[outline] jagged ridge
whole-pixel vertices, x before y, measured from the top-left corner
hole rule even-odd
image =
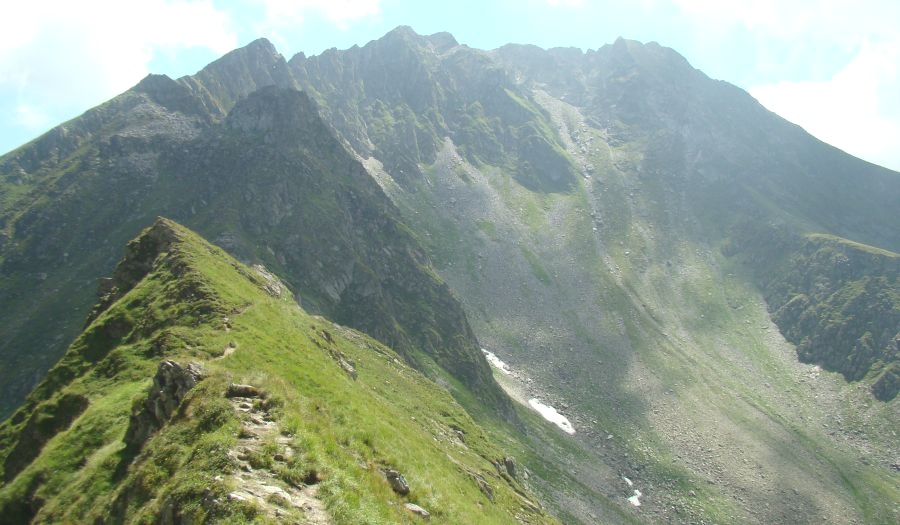
[[[108,295],[97,308],[97,315],[22,409],[0,426],[0,456],[4,466],[0,508],[5,523],[164,521],[249,521],[265,523],[304,519],[306,512],[296,501],[322,501],[317,522],[411,521],[417,518],[402,503],[418,503],[438,522],[513,523],[519,517],[535,523],[552,522],[533,502],[521,480],[496,467],[505,457],[447,393],[401,362],[394,352],[362,334],[303,312],[277,277],[259,267],[249,269],[179,225],[162,218],[133,241],[113,280],[127,284],[111,302]],[[407,494],[396,494],[384,472],[390,469],[403,473]],[[155,372],[154,390],[146,391]],[[152,426],[139,422],[154,417]]]
[[[171,215],[203,232],[246,261],[262,261],[283,275],[309,309],[362,329],[395,348],[410,362],[428,373],[448,375],[462,397],[471,389],[482,404],[510,416],[509,403],[494,383],[461,308],[378,186],[332,135],[305,94],[270,84],[271,67],[261,65],[260,55],[278,60],[262,42],[213,64],[193,83],[149,76],[134,89],[71,123],[72,137],[53,146],[60,156],[55,161],[32,165],[26,161],[52,139],[50,135],[2,159],[4,173],[23,171],[33,187],[0,212],[10,242],[0,249],[0,270],[8,278],[0,297],[8,307],[0,318],[7,336],[0,345],[7,372],[2,379],[6,393],[2,408],[9,412],[43,366],[47,368],[77,327],[76,315],[86,313],[91,301],[81,283],[99,278],[102,270],[111,268],[117,254],[114,243],[123,243],[156,214]],[[207,92],[222,106],[213,111],[198,89],[246,67],[249,75]],[[53,317],[61,322],[53,331],[42,327],[40,320]],[[20,349],[40,346],[46,350],[35,355]],[[113,196],[101,203],[92,197],[100,192]],[[242,90],[255,88],[265,86],[248,97]],[[41,198],[50,191],[59,199]]]

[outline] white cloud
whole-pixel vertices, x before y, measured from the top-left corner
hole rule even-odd
[[[265,10],[266,23],[271,26],[282,27],[300,25],[309,12],[317,12],[340,29],[348,29],[351,22],[381,14],[381,0],[261,0]]]
[[[292,50],[292,44],[295,40],[293,35],[299,31],[309,16],[320,16],[340,31],[348,31],[355,21],[378,17],[381,13],[381,0],[249,0],[253,8],[248,10],[255,13],[252,21],[246,22],[255,34],[264,35],[279,49],[283,52]]]
[[[698,47],[710,49],[740,33],[748,34],[756,59],[752,76],[782,81],[755,81],[749,91],[769,109],[798,124],[817,137],[850,153],[896,170],[900,168],[900,86],[897,69],[900,62],[900,32],[896,23],[900,18],[900,3],[895,0],[794,0],[787,2],[780,0],[646,0],[657,6],[664,4],[676,7],[680,23],[688,26]]]
[[[894,0],[794,0],[787,2],[781,0],[652,0],[655,4],[674,6],[678,14],[676,24],[683,26],[700,48],[714,49],[721,43],[733,42],[736,35],[743,35],[754,49],[757,63],[752,65],[759,75],[800,78],[810,75],[820,78],[835,71],[867,41],[872,42],[895,39],[898,34],[896,21],[900,19],[900,2]]]
[[[20,103],[15,107],[16,118],[17,122],[28,128],[35,129],[40,129],[48,127],[52,124],[52,117],[45,112],[38,108],[26,103]]]
[[[859,52],[845,68],[826,81],[820,82],[782,82],[749,88],[749,92],[768,108],[785,118],[802,126],[809,132],[822,140],[869,161],[900,171],[900,68],[900,38],[892,42],[864,43]]]
[[[893,0],[794,0],[787,2],[781,0],[669,0],[680,10],[695,19],[718,25],[740,24],[749,29],[761,30],[775,36],[796,38],[800,36],[835,39],[845,39],[854,35],[896,34],[896,20],[900,19],[900,3]]]
[[[69,118],[126,90],[148,74],[151,63],[156,59],[181,62],[178,54],[187,49],[206,49],[219,56],[237,47],[238,35],[269,36],[278,44],[288,42],[280,34],[298,30],[306,17],[316,15],[340,29],[347,29],[352,22],[380,15],[382,0],[247,0],[232,2],[215,0],[109,0],[28,0],[4,4],[4,29],[0,34],[0,140],[5,150],[53,124]]]
[[[221,54],[236,47],[236,37],[230,28],[228,16],[215,8],[209,0],[192,1],[182,0],[84,0],[77,2],[42,0],[30,0],[4,6],[5,27],[0,36],[0,91],[6,99],[14,98],[16,107],[13,113],[20,126],[39,129],[58,117],[63,108],[85,108],[103,101],[133,85],[148,73],[148,64],[156,53],[200,46]]]

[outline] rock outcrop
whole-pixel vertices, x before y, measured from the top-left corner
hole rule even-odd
[[[252,385],[240,384],[230,384],[226,390],[225,397],[232,398],[238,397],[249,398],[260,398],[265,397],[265,393],[260,389]]]
[[[386,478],[391,487],[397,494],[404,495],[408,495],[410,491],[408,483],[403,475],[397,471],[392,469],[386,469],[384,472]]]
[[[112,304],[126,293],[147,274],[159,254],[165,252],[167,248],[176,238],[176,234],[167,221],[158,219],[151,228],[138,238],[128,243],[125,256],[118,264],[114,273],[111,277],[99,279],[98,293],[99,300],[91,312],[85,324],[87,326]]]
[[[203,377],[203,371],[200,365],[192,362],[184,366],[173,361],[168,360],[161,362],[153,379],[153,383],[147,397],[132,414],[124,440],[130,448],[140,448],[150,435],[160,428],[170,419],[182,402],[187,394]]]
[[[789,257],[789,270],[770,272],[762,280],[773,319],[786,338],[795,344],[800,361],[819,365],[828,370],[839,372],[849,381],[859,381],[869,378],[871,391],[878,400],[890,401],[900,393],[900,296],[896,291],[900,285],[900,255],[833,236],[812,235]]]

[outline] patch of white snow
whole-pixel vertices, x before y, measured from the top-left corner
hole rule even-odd
[[[553,407],[545,404],[536,398],[529,399],[529,405],[547,420],[556,425],[565,432],[569,434],[574,434],[575,430],[570,421]]]
[[[642,494],[639,490],[635,489],[634,491],[634,495],[628,498],[629,503],[636,507],[642,506],[641,505],[639,498],[643,495]]]
[[[483,348],[481,349],[490,365],[497,369],[503,374],[510,375],[511,371],[507,364],[501,360],[493,353]]]

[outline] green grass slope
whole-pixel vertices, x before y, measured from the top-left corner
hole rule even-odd
[[[555,521],[539,509],[520,477],[505,468],[506,452],[495,445],[448,393],[402,362],[397,354],[365,335],[304,312],[283,283],[261,268],[244,266],[188,230],[162,218],[133,241],[86,328],[23,406],[0,426],[0,461],[3,465],[0,511],[4,523],[112,522],[327,523],[410,523],[422,520],[403,505],[412,502],[428,510],[432,523],[549,523]],[[154,373],[162,360],[199,364],[204,376],[173,409],[169,420],[142,442],[125,446],[125,433],[145,402]],[[242,407],[224,396],[231,383],[250,384],[263,392]],[[386,469],[397,469],[409,483],[408,495],[395,494],[384,475]],[[265,478],[275,494],[260,500],[238,496]],[[293,507],[281,494],[307,495],[307,506]],[[251,428],[267,428],[269,433],[252,438]]]
[[[158,215],[170,216],[216,241],[242,261],[262,262],[289,282],[306,309],[359,329],[388,344],[419,369],[460,386],[460,397],[474,391],[478,405],[508,413],[510,404],[495,385],[460,305],[433,269],[429,259],[388,198],[322,122],[310,98],[293,89],[266,86],[243,98],[223,116],[206,108],[210,94],[160,76],[150,76],[132,90],[0,159],[0,185],[19,188],[0,208],[0,305],[0,330],[6,335],[0,342],[0,415],[8,414],[58,358],[77,333],[92,304],[93,283],[114,267],[121,246]],[[268,49],[260,44],[221,61],[209,70],[242,71],[241,63],[273,59]],[[226,79],[249,90],[271,79],[250,76]]]

